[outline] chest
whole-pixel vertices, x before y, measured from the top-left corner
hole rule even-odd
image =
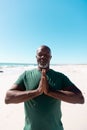
[[[48,82],[50,89],[54,90],[52,91],[59,90],[62,88],[63,84],[63,82],[61,78],[57,76],[49,75],[46,77],[48,78]]]
[[[41,77],[41,73],[29,73],[31,74],[27,75],[24,81],[24,83],[27,91],[28,90],[33,90],[37,88],[38,88]],[[60,90],[62,87],[62,81],[60,77],[58,76],[56,76],[51,74],[47,74],[47,79],[50,89],[55,90],[53,91],[58,90]]]
[[[41,74],[35,73],[29,73],[31,74],[27,75],[24,81],[24,83],[27,91],[28,90],[33,90],[37,88],[39,84],[41,78]]]

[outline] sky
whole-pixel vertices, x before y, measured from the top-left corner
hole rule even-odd
[[[54,64],[87,64],[87,0],[1,0],[0,3],[0,62],[25,63],[36,63],[36,51],[38,47],[42,45],[46,45],[50,47],[52,52],[52,58],[51,63]]]

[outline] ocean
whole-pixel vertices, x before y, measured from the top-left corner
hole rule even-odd
[[[3,68],[12,67],[24,67],[33,66],[37,66],[37,64],[33,63],[0,63],[0,68],[1,68],[5,67]],[[57,65],[59,64],[50,64],[53,66]]]
[[[36,66],[38,64],[28,63],[0,63],[0,68],[1,68],[5,67],[3,68],[12,67],[23,67],[32,66]]]
[[[19,70],[23,69],[23,70],[27,68],[30,69],[30,68],[34,68],[38,65],[37,64],[29,63],[0,63],[0,73],[8,71],[9,71],[13,70],[12,71],[16,70],[20,71]]]

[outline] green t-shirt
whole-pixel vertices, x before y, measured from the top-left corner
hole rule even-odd
[[[28,101],[24,102],[25,114],[25,123],[24,130],[63,130],[63,126],[61,120],[61,114],[62,116],[61,109],[61,101],[57,99],[50,97],[47,96],[43,94],[39,96]],[[29,70],[24,72],[19,78],[16,82],[16,84],[20,85],[23,88],[27,90],[33,90],[37,88],[38,87],[41,76],[41,72],[37,69],[32,69],[34,70]],[[60,90],[65,87],[72,86],[73,86],[73,83],[63,74],[55,71],[51,69],[48,69],[50,70],[46,73],[50,89],[53,91]]]

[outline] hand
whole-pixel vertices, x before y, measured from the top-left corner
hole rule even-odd
[[[49,87],[46,74],[46,69],[42,69],[42,78],[41,76],[43,83],[43,90],[44,94],[48,95],[47,94],[49,89]]]
[[[45,75],[44,77],[45,73],[43,70],[41,77],[41,81],[40,79],[38,90],[40,94],[40,95],[44,93],[44,85]]]
[[[44,93],[45,94],[47,95],[49,88],[49,87],[46,74],[46,70],[44,69],[42,69],[42,73],[41,78],[39,85],[38,90],[40,94],[40,95]]]

